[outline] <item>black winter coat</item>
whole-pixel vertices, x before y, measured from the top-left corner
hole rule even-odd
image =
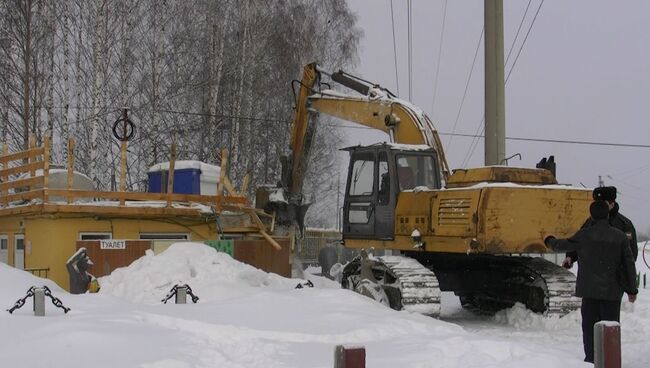
[[[615,203],[613,208],[609,211],[609,225],[620,230],[628,236],[629,245],[633,258],[636,261],[638,257],[638,245],[636,232],[631,220],[619,213],[619,207],[618,203]],[[577,261],[579,257],[575,251],[565,253],[566,256],[571,258],[573,262]],[[583,228],[594,225],[595,221],[590,217],[585,222],[582,227]]]
[[[585,227],[568,239],[562,239],[548,238],[546,244],[555,250],[576,251],[580,260],[576,285],[576,295],[580,297],[603,300],[620,300],[624,291],[629,294],[637,294],[636,281],[636,272],[634,260],[631,253],[627,236],[619,230],[609,225],[607,221],[603,219],[595,222],[592,226]]]

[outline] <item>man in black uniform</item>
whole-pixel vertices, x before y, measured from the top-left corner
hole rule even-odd
[[[636,285],[636,272],[634,260],[631,253],[627,236],[619,230],[609,225],[608,221],[609,207],[605,201],[594,201],[589,208],[593,224],[582,228],[574,235],[567,239],[557,239],[551,235],[544,239],[545,244],[554,250],[576,251],[580,260],[576,285],[576,296],[582,297],[581,313],[585,361],[594,363],[594,352],[593,329],[596,322],[605,320],[612,321],[620,321],[620,310],[621,298],[624,292],[628,294],[628,300],[633,303],[638,292]]]
[[[638,256],[638,248],[636,232],[632,222],[626,217],[619,213],[619,206],[616,200],[617,191],[616,187],[609,186],[607,187],[598,187],[593,190],[593,199],[606,201],[609,207],[609,224],[625,233],[629,241],[630,249],[635,262]],[[572,252],[567,252],[566,257],[562,264],[563,267],[567,268],[571,268],[574,262],[578,261],[578,254],[574,251]],[[594,223],[593,219],[588,218],[582,227],[590,226]]]

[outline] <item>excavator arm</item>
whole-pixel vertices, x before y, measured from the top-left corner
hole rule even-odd
[[[314,62],[305,66],[296,103],[296,113],[293,119],[291,144],[292,160],[290,192],[297,193],[301,191],[304,174],[309,156],[309,149],[315,130],[311,127],[313,123],[310,118],[310,111],[322,113],[387,133],[393,143],[416,145],[425,145],[434,149],[440,163],[441,177],[446,181],[450,172],[439,137],[430,119],[418,108],[405,101],[398,99],[387,90],[379,86],[349,75],[343,72],[329,73],[319,68]],[[358,92],[358,96],[345,94],[337,91],[321,89],[321,74],[329,75],[333,81]]]

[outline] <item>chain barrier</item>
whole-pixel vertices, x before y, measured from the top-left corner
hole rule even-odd
[[[298,283],[296,287],[294,288],[299,289],[304,288],[305,286],[313,289],[314,285],[310,280],[306,280],[308,281],[304,283]]]
[[[7,310],[11,315],[15,310],[19,309],[25,305],[26,301],[29,297],[34,297],[36,286],[31,286],[27,291],[26,296],[20,299],[15,302],[14,306]],[[63,309],[66,314],[70,311],[70,308],[65,307],[60,299],[52,295],[51,290],[47,286],[43,286],[44,291],[44,295],[49,297],[51,300],[53,305],[59,308]]]
[[[192,290],[189,285],[185,284],[181,285],[175,284],[172,288],[168,294],[161,301],[166,305],[167,301],[177,294],[178,289],[184,288],[186,289],[186,293],[191,297],[193,303],[197,303],[199,299],[199,297],[193,294]]]

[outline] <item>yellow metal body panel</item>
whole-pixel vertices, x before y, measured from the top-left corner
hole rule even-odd
[[[495,184],[477,188],[400,193],[396,209],[395,240],[367,240],[345,239],[346,246],[360,248],[396,249],[406,251],[414,250],[410,234],[416,229],[421,233],[425,246],[424,251],[439,252],[501,254],[526,253],[543,253],[547,251],[543,243],[544,237],[550,234],[560,237],[569,236],[576,232],[589,216],[588,207],[592,200],[590,190],[571,188],[514,185],[500,186]]]
[[[467,169],[457,169],[449,178],[447,184],[447,188],[453,188],[469,186],[484,182],[511,182],[521,184],[536,184],[540,185],[553,184],[557,184],[557,181],[551,172],[545,169],[521,168],[515,167],[491,166],[489,167],[483,167]]]

